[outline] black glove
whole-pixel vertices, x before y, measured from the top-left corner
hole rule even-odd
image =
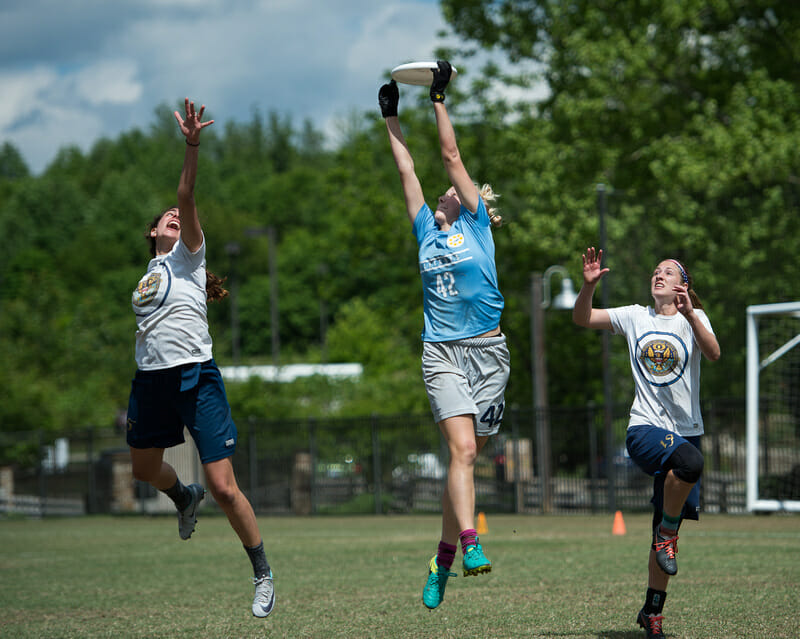
[[[379,105],[381,109],[382,115],[385,118],[398,115],[399,91],[396,82],[392,79],[389,83],[382,86],[379,91]]]
[[[437,68],[433,70],[433,81],[430,88],[430,97],[433,102],[444,102],[445,98],[444,91],[450,80],[452,72],[452,67],[449,62],[439,60],[437,63]]]

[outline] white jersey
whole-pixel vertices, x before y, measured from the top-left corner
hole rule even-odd
[[[191,253],[179,238],[168,254],[157,256],[149,262],[146,274],[142,277],[132,295],[132,303],[137,322],[135,359],[139,370],[159,370],[186,364],[206,361],[212,358],[212,343],[207,322],[205,240],[196,253]]]
[[[630,413],[629,427],[637,425],[655,425],[684,436],[698,436],[704,432],[699,400],[700,366],[701,353],[690,324],[680,312],[669,316],[656,314],[654,308],[632,305],[608,309],[610,319],[614,333],[624,335],[627,340],[631,367],[635,386],[635,396]],[[704,311],[695,309],[695,313],[706,328],[713,333],[709,320]]]

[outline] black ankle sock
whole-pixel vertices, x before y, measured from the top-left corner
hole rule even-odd
[[[175,504],[178,510],[184,510],[190,503],[193,496],[186,486],[181,483],[179,478],[172,487],[161,491],[167,495]]]
[[[652,588],[647,589],[646,599],[644,607],[644,612],[650,615],[659,614],[662,612],[667,593],[664,591],[656,590]]]
[[[250,547],[244,546],[245,549],[252,564],[255,578],[260,578],[268,575],[270,571],[270,567],[267,561],[262,540],[256,547]]]

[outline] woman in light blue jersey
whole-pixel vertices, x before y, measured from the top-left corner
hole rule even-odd
[[[419,266],[422,280],[424,317],[422,371],[433,415],[448,445],[450,456],[447,479],[442,500],[442,532],[437,554],[430,560],[427,582],[423,591],[423,604],[432,609],[440,605],[460,541],[463,557],[463,574],[467,576],[491,572],[491,564],[480,546],[474,526],[475,493],[473,464],[491,435],[498,433],[505,405],[504,394],[509,375],[509,353],[499,323],[505,300],[499,292],[491,227],[500,225],[502,219],[486,206],[497,197],[488,185],[479,190],[470,177],[462,161],[453,128],[444,104],[444,93],[453,69],[447,61],[438,61],[430,91],[436,120],[442,157],[451,185],[439,198],[434,212],[426,203],[397,115],[399,92],[394,80],[379,89],[379,102],[402,185],[408,216],[419,247]]]

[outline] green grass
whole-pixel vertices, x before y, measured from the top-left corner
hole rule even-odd
[[[625,514],[626,536],[612,536],[613,514],[594,516],[487,516],[489,531],[481,540],[495,568],[488,576],[450,579],[442,607],[430,612],[421,603],[427,560],[437,547],[440,521],[436,516],[377,516],[259,519],[268,555],[276,576],[277,602],[275,612],[266,621],[251,617],[250,565],[237,539],[222,516],[203,516],[191,541],[180,542],[173,517],[94,517],[66,519],[0,521],[0,638],[145,637],[232,637],[341,638],[406,637],[463,638],[517,637],[642,639],[645,635],[634,623],[645,593],[650,515]],[[665,612],[666,637],[797,637],[796,609],[800,582],[800,516],[704,516],[700,523],[687,522],[681,534],[678,576],[671,581]]]

